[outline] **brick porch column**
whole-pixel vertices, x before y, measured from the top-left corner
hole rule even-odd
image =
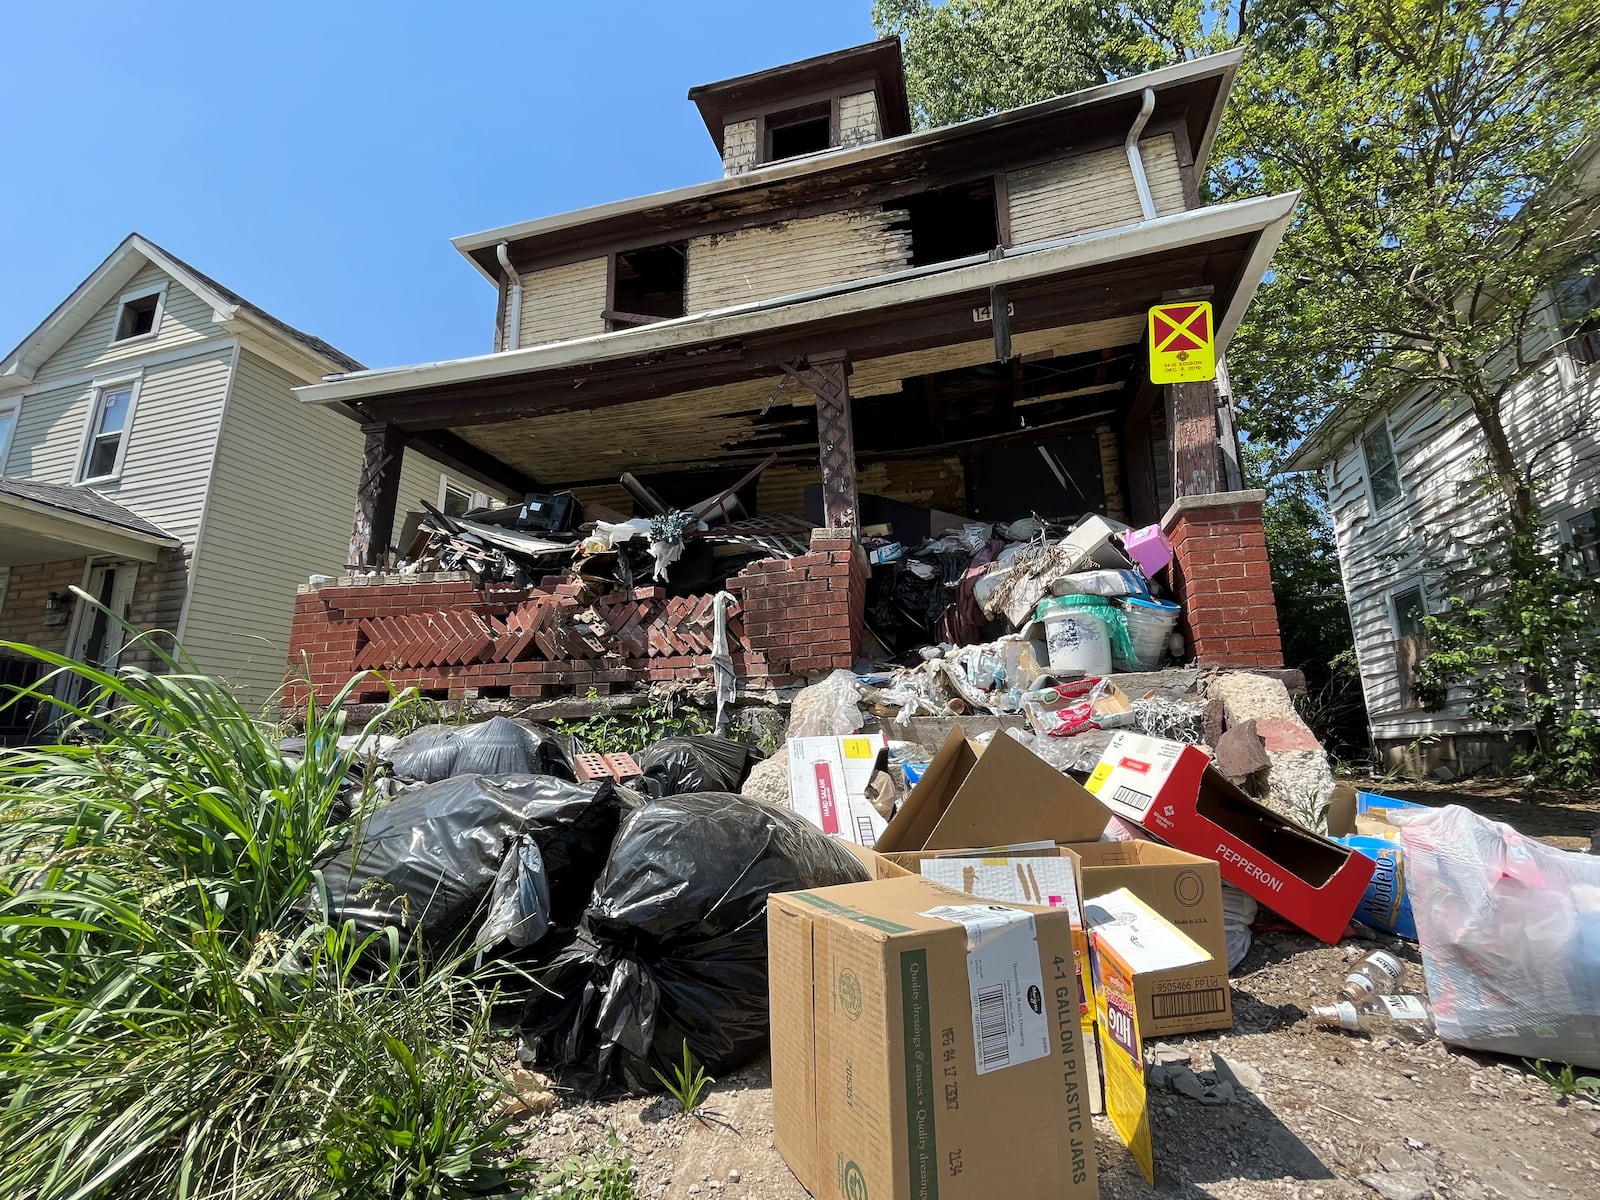
[[[1204,666],[1282,668],[1283,662],[1280,633],[1267,556],[1262,513],[1265,491],[1249,490],[1180,497],[1168,511],[1160,524],[1176,550],[1172,578],[1183,609],[1181,626],[1196,664]]]

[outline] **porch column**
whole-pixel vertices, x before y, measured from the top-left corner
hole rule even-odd
[[[394,425],[381,422],[363,424],[365,444],[348,564],[352,566],[369,567],[384,565],[393,533],[401,467],[406,440],[404,432]]]
[[[1169,574],[1182,604],[1181,624],[1195,662],[1202,666],[1272,669],[1283,667],[1281,640],[1263,525],[1264,490],[1222,492],[1177,499],[1160,522],[1176,554]]]
[[[792,369],[792,373],[816,396],[823,499],[824,525],[829,528],[859,529],[858,502],[851,402],[848,384],[849,366],[848,357],[843,351],[808,357],[803,366]]]
[[[1173,463],[1172,475],[1175,499],[1213,494],[1225,490],[1217,418],[1217,402],[1214,382],[1207,381],[1164,385]]]

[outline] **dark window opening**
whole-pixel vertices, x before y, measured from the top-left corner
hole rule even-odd
[[[830,102],[818,105],[769,116],[766,122],[767,132],[766,161],[773,162],[827,150],[832,144],[832,107]]]
[[[1000,243],[995,193],[992,180],[937,189],[909,197],[900,203],[908,213],[912,252],[911,265],[920,266],[987,253]]]
[[[114,341],[119,341],[148,334],[153,332],[160,294],[153,294],[128,301],[122,305]]]
[[[616,255],[614,288],[608,315],[614,328],[655,322],[685,315],[686,249],[684,242],[620,253]]]

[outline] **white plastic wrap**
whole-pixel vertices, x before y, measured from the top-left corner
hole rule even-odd
[[[1412,898],[1428,989],[1440,1037],[1450,1043],[1491,1052],[1600,1068],[1600,858],[1551,848],[1456,805],[1438,809],[1393,811],[1390,819],[1399,826],[1406,886]]]
[[[1222,903],[1229,972],[1237,967],[1248,954],[1253,942],[1251,927],[1258,915],[1259,905],[1254,898],[1228,883],[1223,883],[1222,888]]]

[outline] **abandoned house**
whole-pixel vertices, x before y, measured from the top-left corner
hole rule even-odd
[[[278,320],[136,233],[130,236],[0,364],[0,640],[31,644],[105,665],[155,665],[148,646],[125,646],[123,627],[73,595],[75,585],[139,628],[177,634],[200,669],[225,677],[251,705],[266,705],[283,682],[295,587],[345,554],[362,450],[360,430],[342,413],[296,403],[292,387],[361,365],[329,345]],[[488,485],[459,469],[419,455],[409,457],[394,487],[402,501],[470,504]],[[0,684],[30,684],[40,672],[39,663],[0,651]],[[30,713],[14,705],[0,714],[0,737],[25,736]]]
[[[483,585],[468,574],[397,573],[397,488],[412,454],[446,453],[509,493],[573,493],[589,512],[630,517],[642,489],[674,509],[734,490],[739,511],[720,532],[759,541],[772,551],[725,580],[738,602],[730,630],[736,674],[754,689],[851,663],[865,645],[861,529],[928,510],[982,522],[1101,513],[1138,525],[1162,523],[1175,547],[1189,654],[1203,664],[1280,668],[1281,652],[1261,525],[1261,492],[1243,491],[1228,396],[1213,383],[1151,384],[1146,311],[1162,301],[1205,297],[1214,305],[1216,347],[1224,351],[1295,208],[1292,194],[1207,206],[1197,189],[1240,57],[1231,51],[941,129],[912,130],[898,41],[890,39],[689,90],[724,164],[721,179],[461,237],[454,244],[498,291],[493,354],[333,376],[296,389],[301,401],[358,415],[367,451],[347,575],[298,596],[293,647],[324,694],[364,666],[435,696],[535,696],[706,674],[712,596],[652,585],[593,594],[571,575],[513,587]]]

